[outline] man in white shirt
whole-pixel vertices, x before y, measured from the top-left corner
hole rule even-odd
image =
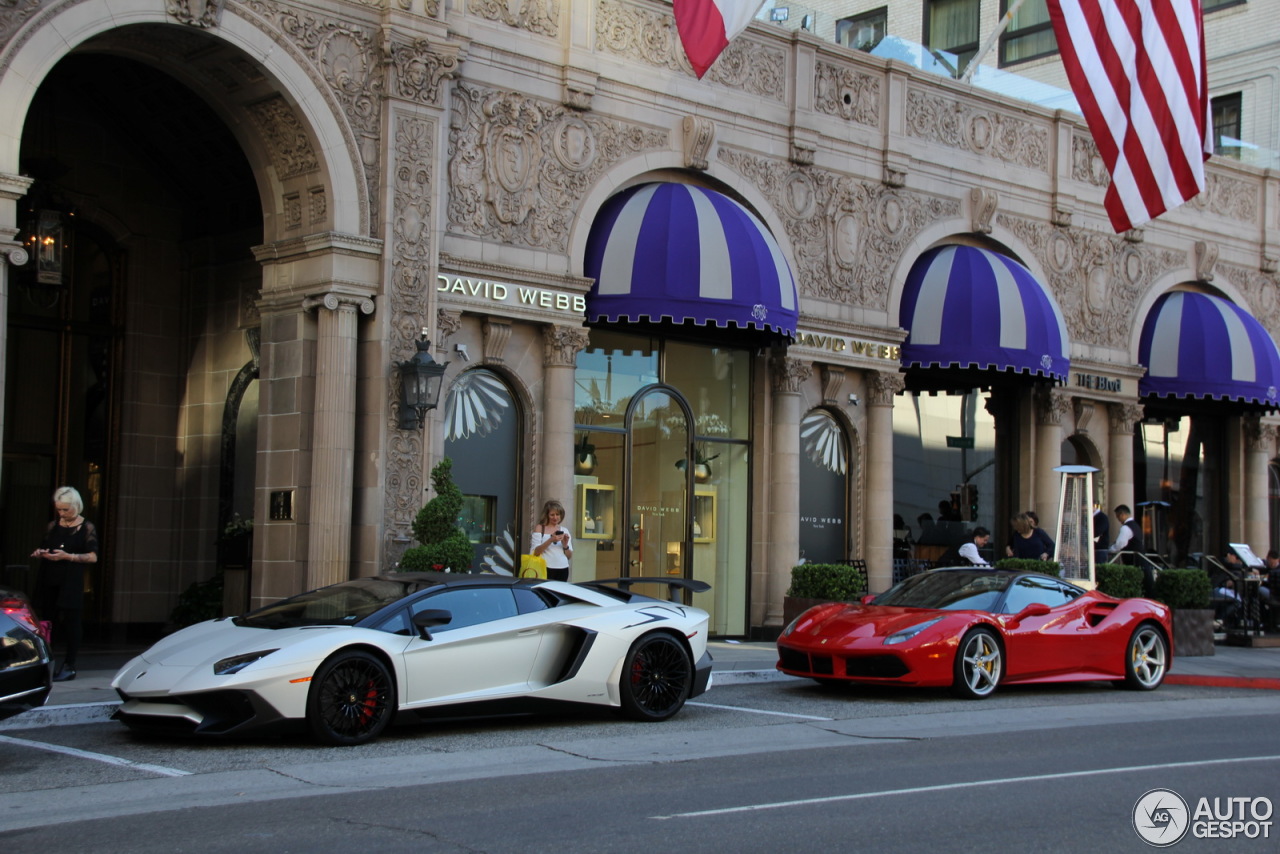
[[[961,546],[958,551],[959,555],[973,565],[978,566],[987,566],[991,565],[980,555],[979,549],[986,547],[990,539],[990,533],[986,528],[979,526],[972,531],[972,539]]]

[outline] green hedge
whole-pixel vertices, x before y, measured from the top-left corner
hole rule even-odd
[[[1160,571],[1154,585],[1153,598],[1175,609],[1206,609],[1211,607],[1211,584],[1208,573],[1201,569],[1189,568],[1187,569],[1165,569]]]
[[[1098,591],[1117,598],[1133,598],[1143,596],[1143,573],[1140,567],[1119,564],[1103,563],[1095,566],[1095,575]]]
[[[1044,561],[1036,559],[1014,558],[1001,558],[994,563],[995,568],[1029,572],[1035,572],[1059,578],[1061,569],[1059,563],[1055,561]]]
[[[865,573],[862,569],[840,564],[822,564],[810,563],[793,567],[791,574],[791,584],[785,595],[792,597],[824,599],[835,601],[856,601],[867,592],[867,581]]]

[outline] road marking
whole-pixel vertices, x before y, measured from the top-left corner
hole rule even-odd
[[[690,701],[686,705],[746,712],[765,715],[769,715],[820,721],[832,721],[834,718],[754,709],[750,708]]]
[[[122,766],[170,777],[189,776],[192,772],[139,762],[123,758],[81,750],[75,748],[0,735],[0,743],[31,747],[42,750],[100,762],[108,764]]]
[[[649,817],[658,820],[678,818],[702,817],[803,806],[903,795],[909,795],[990,786],[1015,784],[1101,775],[1198,767],[1219,764],[1232,764],[1264,761],[1280,761],[1280,754],[1270,756],[1233,758],[1092,770],[964,782],[904,789],[889,790],[788,801],[782,801]]]

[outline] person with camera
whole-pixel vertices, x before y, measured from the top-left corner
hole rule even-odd
[[[566,515],[563,505],[559,501],[550,500],[544,504],[541,516],[532,533],[532,554],[543,558],[546,562],[548,580],[568,581],[570,564],[572,556],[572,542],[570,533],[562,524]]]

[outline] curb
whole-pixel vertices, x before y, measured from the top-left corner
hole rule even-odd
[[[67,725],[104,722],[109,721],[120,704],[115,702],[92,703],[46,706],[29,710],[7,720],[0,722],[0,731],[8,731]]]
[[[1259,677],[1228,677],[1222,676],[1169,674],[1165,678],[1165,684],[1211,687],[1259,689],[1272,690],[1280,690],[1280,679]]]

